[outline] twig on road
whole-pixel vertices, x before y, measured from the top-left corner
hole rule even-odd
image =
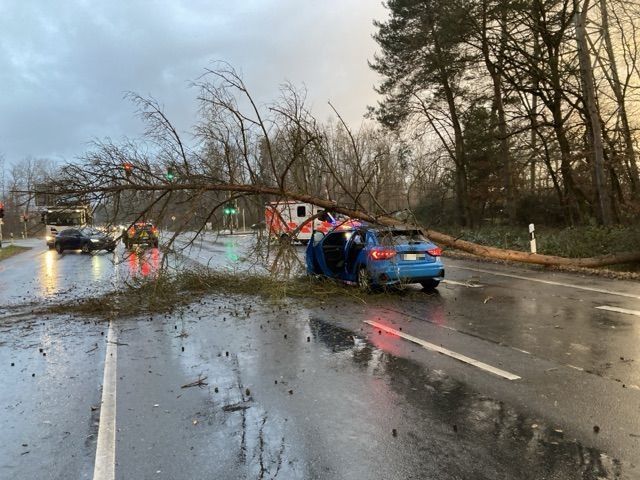
[[[207,376],[203,377],[199,375],[198,379],[192,382],[182,385],[181,388],[188,388],[197,386],[200,388],[209,384],[204,380],[207,380]]]

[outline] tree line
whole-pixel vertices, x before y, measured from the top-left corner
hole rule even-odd
[[[460,225],[475,225],[482,218],[498,218],[512,223],[536,216],[570,225],[595,221],[604,225],[632,220],[639,212],[639,180],[636,147],[637,138],[638,46],[639,5],[631,0],[388,0],[389,19],[378,23],[375,38],[382,49],[370,64],[384,79],[377,90],[384,96],[372,113],[382,124],[417,143],[437,144],[441,174],[438,179],[453,194],[455,215]]]

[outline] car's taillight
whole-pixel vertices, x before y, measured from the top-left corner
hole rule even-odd
[[[428,249],[426,252],[430,255],[434,257],[438,257],[442,255],[442,249],[438,247],[433,247],[435,248]]]
[[[372,260],[387,260],[392,258],[396,255],[396,251],[394,249],[384,248],[380,248],[378,249],[374,249],[370,251],[369,255]]]
[[[132,226],[132,228],[129,228],[127,232],[128,236],[132,236],[135,235],[135,230]]]

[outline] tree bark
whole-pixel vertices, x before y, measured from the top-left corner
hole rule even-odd
[[[586,18],[590,0],[585,0],[581,11],[577,0],[574,0],[576,8],[575,16],[576,38],[584,98],[585,112],[588,119],[589,137],[593,145],[591,165],[593,174],[594,187],[596,192],[597,216],[600,223],[605,226],[612,224],[611,205],[605,178],[604,155],[602,136],[602,129],[597,107],[592,65],[588,49],[588,43],[586,37]]]
[[[609,67],[608,71],[611,77],[607,76],[618,106],[618,111],[623,137],[625,141],[625,165],[630,183],[632,193],[637,199],[640,194],[640,180],[634,147],[634,141],[629,122],[626,106],[626,100],[622,88],[617,68],[617,64],[609,28],[609,17],[607,4],[607,0],[600,0],[600,7],[602,27],[602,34],[604,39]]]

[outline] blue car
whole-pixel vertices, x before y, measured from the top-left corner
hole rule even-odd
[[[419,283],[426,289],[435,289],[444,277],[444,266],[440,258],[442,250],[426,238],[420,230],[408,228],[341,225],[324,234],[316,230],[306,249],[306,265],[308,274],[319,275],[357,284],[363,290],[369,290],[374,287],[415,283]]]

